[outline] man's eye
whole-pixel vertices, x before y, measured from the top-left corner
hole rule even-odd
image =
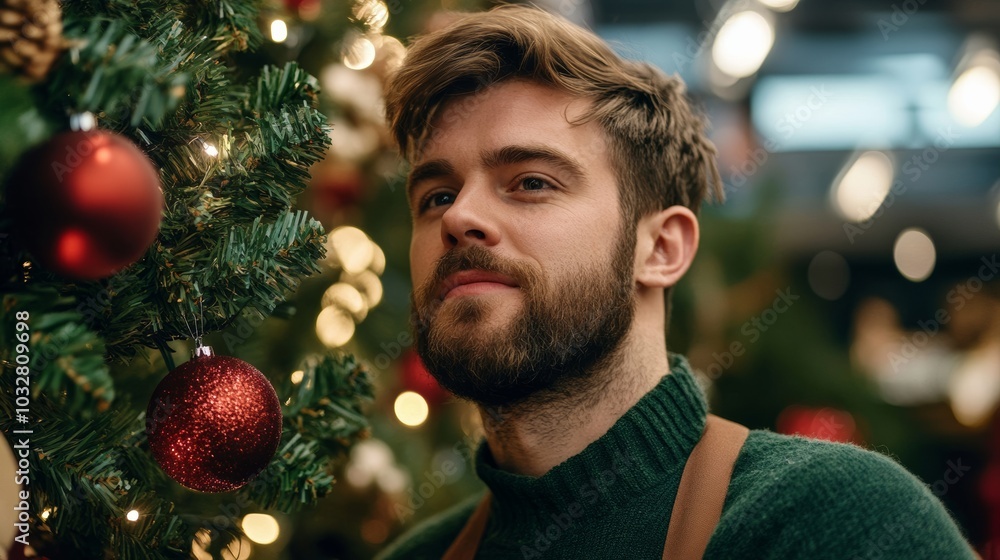
[[[454,196],[452,193],[446,192],[436,192],[438,193],[433,193],[425,197],[420,204],[419,209],[421,212],[443,204],[449,204],[453,202]]]
[[[539,177],[534,177],[532,176],[523,178],[520,182],[524,189],[529,191],[536,190],[542,190],[546,188],[552,188],[552,184],[545,180]]]

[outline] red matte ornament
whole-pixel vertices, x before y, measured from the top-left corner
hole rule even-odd
[[[140,258],[157,237],[164,206],[164,201],[157,171],[143,151],[123,136],[106,131],[63,132],[24,154],[7,180],[6,201],[16,235],[38,263],[51,271],[80,280],[94,280],[111,276]]]
[[[444,389],[426,368],[415,350],[409,349],[402,355],[402,384],[405,389],[419,393],[431,405],[437,405],[446,401],[451,397],[451,393]]]
[[[225,492],[238,489],[250,481],[264,469],[276,452],[282,434],[282,417],[279,400],[272,385],[262,373],[251,365],[234,357],[213,355],[210,347],[199,347],[194,358],[171,371],[157,386],[147,407],[146,423],[147,437],[154,459],[169,476],[187,488],[205,492]]]

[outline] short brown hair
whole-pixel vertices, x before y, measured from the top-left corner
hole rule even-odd
[[[561,18],[530,6],[502,5],[487,12],[466,14],[446,27],[413,40],[402,66],[390,77],[386,94],[386,116],[401,153],[412,163],[432,135],[432,120],[445,102],[472,94],[507,79],[524,79],[553,87],[592,101],[591,112],[576,125],[596,118],[610,140],[609,162],[620,180],[619,194],[625,217],[635,224],[640,217],[673,205],[683,205],[697,212],[702,200],[712,196],[721,202],[724,196],[715,159],[715,149],[704,133],[705,122],[687,103],[683,81],[669,76],[647,63],[622,60],[600,37]]]

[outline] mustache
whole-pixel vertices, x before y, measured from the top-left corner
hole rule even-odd
[[[494,253],[487,249],[474,244],[466,249],[449,251],[437,261],[434,272],[424,283],[419,290],[421,302],[429,302],[435,299],[445,279],[453,273],[474,269],[509,276],[520,286],[525,287],[534,279],[532,271],[525,266],[499,257]]]

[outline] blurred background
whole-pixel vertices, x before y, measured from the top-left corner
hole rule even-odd
[[[694,267],[675,292],[668,344],[697,367],[715,412],[754,428],[857,444],[890,455],[924,480],[943,501],[984,557],[1000,552],[1000,133],[1000,5],[994,0],[684,0],[539,0],[538,5],[596,31],[626,57],[649,61],[682,78],[710,121],[728,201],[703,209],[703,243]],[[271,42],[253,57],[297,61],[321,79],[333,144],[300,203],[330,230],[328,271],[306,282],[294,299],[298,312],[293,322],[225,338],[218,344],[228,353],[266,363],[268,353],[294,354],[310,347],[340,348],[367,362],[376,376],[378,397],[370,412],[373,436],[354,447],[338,476],[338,488],[315,509],[295,518],[260,517],[243,524],[256,542],[233,555],[242,558],[368,558],[404,531],[480,488],[469,459],[482,431],[475,409],[441,390],[415,357],[409,332],[409,216],[402,189],[407,167],[390,148],[381,115],[384,78],[401,62],[410,36],[448,24],[450,11],[487,10],[493,3],[475,0],[286,0],[273,4],[261,22]]]

